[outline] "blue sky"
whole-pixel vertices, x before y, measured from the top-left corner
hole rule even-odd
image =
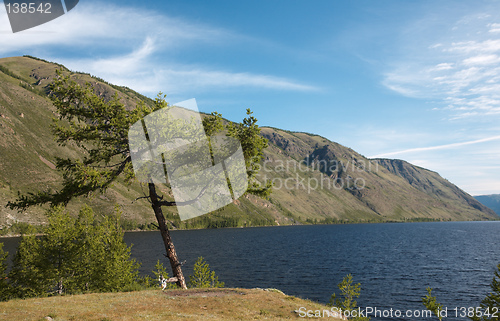
[[[314,133],[349,147],[368,157],[400,158],[437,172],[472,195],[500,193],[500,1],[313,1],[297,0],[277,1],[106,1],[80,0],[79,4],[66,15],[38,27],[15,34],[11,32],[4,6],[0,6],[0,57],[28,54],[64,64],[71,70],[89,72],[115,84],[124,85],[152,97],[160,91],[166,93],[169,101],[173,103],[195,97],[201,112],[218,111],[230,120],[239,121],[244,117],[246,108],[251,108],[261,124],[290,130]]]

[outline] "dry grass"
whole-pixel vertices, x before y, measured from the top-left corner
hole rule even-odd
[[[12,321],[19,320],[47,320],[51,318],[55,321],[72,320],[237,320],[269,320],[302,319],[295,311],[303,307],[309,310],[322,310],[328,308],[320,304],[290,296],[277,292],[258,289],[191,289],[189,290],[172,290],[168,291],[154,290],[120,293],[110,293],[64,296],[23,300],[15,300],[0,303],[0,319]]]

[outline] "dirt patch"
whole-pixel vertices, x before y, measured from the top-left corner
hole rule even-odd
[[[172,297],[220,297],[230,295],[247,295],[244,292],[233,289],[191,289],[187,290],[168,290],[164,291],[164,295]]]
[[[47,166],[53,170],[57,169],[56,168],[56,166],[51,162],[43,157],[44,156],[38,155],[41,161],[47,165]]]

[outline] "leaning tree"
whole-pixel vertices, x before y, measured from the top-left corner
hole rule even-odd
[[[56,79],[50,86],[51,98],[59,116],[52,124],[52,131],[60,145],[75,144],[82,152],[80,158],[57,158],[56,167],[62,174],[63,181],[60,190],[40,191],[19,196],[17,200],[6,204],[9,208],[21,211],[31,206],[47,204],[51,206],[65,205],[75,197],[88,196],[94,193],[104,193],[120,176],[130,183],[135,177],[128,136],[131,126],[153,112],[172,107],[165,100],[165,96],[160,93],[151,103],[140,102],[133,108],[126,108],[116,92],[109,101],[97,95],[91,84],[80,85],[58,70]],[[248,180],[248,193],[265,196],[271,192],[271,184],[260,185],[255,179],[259,162],[262,158],[264,149],[268,146],[266,139],[260,136],[260,130],[251,111],[247,108],[247,116],[242,123],[236,124],[224,121],[219,113],[214,112],[203,119],[203,125],[206,135],[222,134],[235,138],[241,142]],[[176,283],[180,288],[187,288],[178,257],[168,229],[162,207],[167,206],[182,206],[190,202],[171,201],[157,190],[157,182],[149,180],[144,198],[149,201],[154,212]],[[171,187],[168,181],[163,184],[167,190]],[[182,126],[184,125],[172,122],[172,126]],[[207,190],[202,188],[199,197]],[[188,129],[190,124],[184,124]]]

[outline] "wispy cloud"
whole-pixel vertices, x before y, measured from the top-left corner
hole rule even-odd
[[[470,145],[482,143],[496,140],[500,140],[500,135],[470,141],[455,143],[447,144],[436,146],[425,147],[415,148],[398,151],[380,154],[370,157],[372,158],[393,157],[391,156],[400,155],[414,153],[418,152],[433,151],[447,149],[462,147],[468,145]]]
[[[437,31],[430,28],[416,37],[419,44],[413,43],[408,47],[412,50],[401,56],[385,74],[383,84],[388,88],[405,96],[430,99],[442,102],[444,108],[450,112],[450,119],[468,118],[489,115],[500,115],[500,59],[500,17],[495,17],[488,14],[471,14],[447,25],[449,29]],[[435,36],[441,32],[443,37]],[[431,43],[427,38],[432,39]]]
[[[261,88],[273,90],[315,91],[320,89],[291,79],[274,75],[253,73],[242,70],[232,70],[228,67],[223,70],[218,66],[185,64],[176,54],[181,46],[184,51],[193,48],[198,50],[203,46],[216,46],[223,47],[254,40],[224,29],[158,14],[154,12],[130,7],[92,3],[81,3],[78,8],[63,16],[39,27],[12,35],[4,7],[0,5],[0,33],[0,54],[14,53],[19,54],[40,52],[44,58],[62,63],[72,70],[88,72],[114,83],[126,86],[146,94],[155,95],[159,90],[171,94],[200,90],[210,90],[216,88],[234,88],[238,87]],[[70,57],[60,57],[57,47],[75,51],[83,47],[87,53],[85,57],[79,57],[77,52]],[[99,56],[88,56],[88,48],[92,48],[91,52],[99,52]]]
[[[435,146],[407,149],[373,156],[373,158],[395,157],[404,159],[415,165],[430,169],[437,172],[443,177],[449,179],[454,184],[474,195],[491,194],[500,192],[500,164],[498,160],[500,159],[500,136],[491,136],[478,139],[465,141],[457,143],[445,144]]]
[[[145,94],[155,95],[160,91],[171,94],[188,93],[194,90],[199,91],[210,90],[216,88],[226,88],[245,87],[262,88],[275,90],[312,91],[319,91],[319,88],[301,83],[290,79],[269,75],[244,72],[234,72],[215,70],[208,67],[193,66],[164,62],[159,62],[151,57],[157,52],[157,45],[153,38],[148,37],[139,47],[128,54],[99,59],[58,59],[62,63],[73,70],[84,71],[98,76],[116,84],[126,86]]]
[[[38,52],[57,44],[63,48],[80,47],[88,49],[91,45],[95,52],[100,48],[116,48],[121,49],[126,48],[138,41],[143,41],[147,36],[160,38],[162,46],[171,48],[171,49],[188,44],[231,40],[231,39],[238,36],[224,29],[193,23],[177,18],[161,15],[153,11],[124,6],[118,6],[113,4],[93,3],[81,2],[78,7],[67,14],[38,27],[14,34],[12,33],[4,6],[0,6],[0,54],[37,48]]]

